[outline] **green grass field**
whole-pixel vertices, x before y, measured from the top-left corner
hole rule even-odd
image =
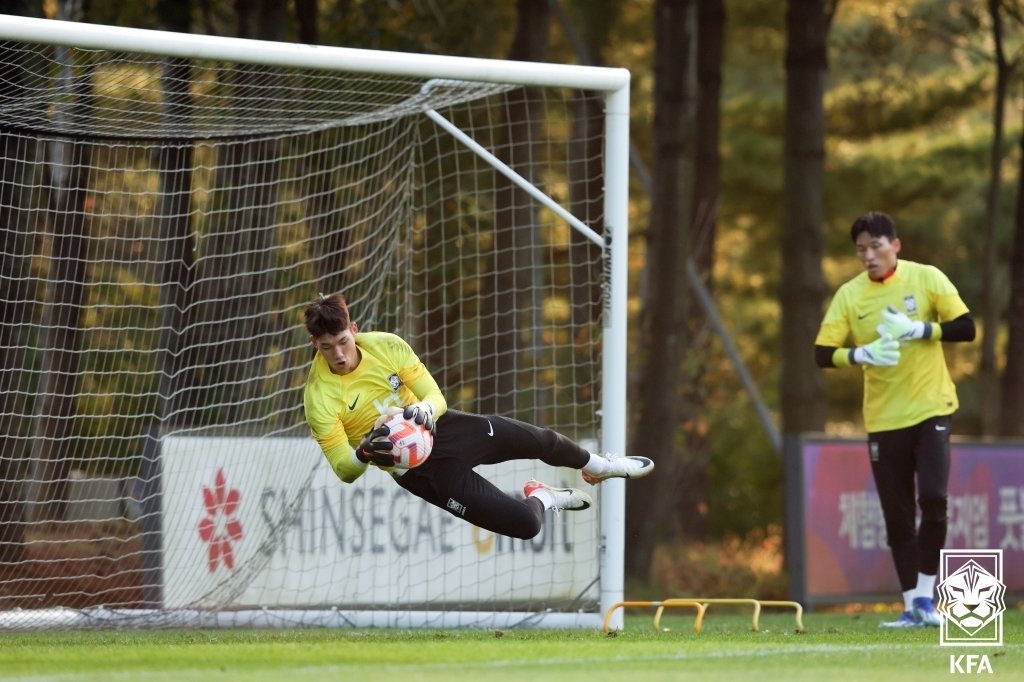
[[[1024,611],[1015,610],[1004,615],[1004,647],[939,647],[937,629],[905,631],[878,630],[877,623],[889,614],[804,614],[805,633],[795,633],[793,615],[762,613],[760,633],[750,631],[751,619],[737,612],[708,613],[701,634],[692,632],[692,617],[674,616],[662,619],[663,632],[654,632],[650,615],[627,613],[625,631],[609,637],[599,631],[359,630],[257,630],[34,632],[0,634],[0,680],[107,681],[229,681],[338,680],[395,682],[473,680],[529,682],[554,679],[563,682],[623,682],[691,679],[779,681],[861,680],[873,682],[947,679],[950,675],[950,655],[986,654],[997,680],[1024,680]]]

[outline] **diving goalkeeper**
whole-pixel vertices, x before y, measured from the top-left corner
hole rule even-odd
[[[898,620],[882,623],[882,627],[906,628],[941,625],[934,603],[934,591],[940,556],[947,535],[947,488],[949,475],[951,418],[958,406],[956,391],[947,368],[941,343],[973,341],[976,331],[967,307],[948,278],[935,267],[898,259],[901,243],[890,215],[874,211],[855,220],[850,234],[865,271],[840,287],[826,312],[815,343],[816,362],[821,368],[862,365],[864,380],[863,411],[870,463],[884,518],[888,541],[903,595],[904,611]],[[921,515],[920,528],[916,527],[915,480]],[[843,346],[850,337],[855,347]]]
[[[305,417],[313,435],[338,478],[347,483],[355,482],[372,464],[390,473],[398,485],[428,502],[476,526],[510,537],[528,539],[539,534],[546,509],[583,510],[590,507],[593,499],[580,489],[555,487],[532,479],[524,485],[525,500],[509,496],[473,470],[478,465],[536,458],[550,465],[580,469],[585,481],[593,485],[611,477],[636,478],[648,475],[655,466],[648,457],[613,457],[590,453],[559,433],[501,416],[484,416],[450,410],[436,382],[408,344],[398,336],[384,332],[360,332],[350,317],[345,297],[338,293],[320,298],[305,309],[305,325],[316,352],[304,391]],[[435,432],[431,456],[415,469],[394,469],[387,426],[378,426],[379,417],[400,408],[408,418]]]

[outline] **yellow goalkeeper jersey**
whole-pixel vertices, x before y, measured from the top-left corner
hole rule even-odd
[[[356,333],[355,342],[361,356],[358,366],[346,375],[335,375],[318,352],[314,358],[304,391],[305,417],[313,435],[337,475],[346,482],[352,482],[365,471],[365,466],[355,462],[354,450],[388,407],[402,407],[418,401],[426,401],[432,405],[434,418],[438,418],[447,410],[446,402],[436,382],[410,346],[401,338],[393,334],[381,332]]]
[[[951,281],[936,267],[899,259],[895,272],[883,282],[872,281],[866,271],[841,286],[828,307],[815,343],[822,346],[843,347],[849,337],[855,346],[862,346],[878,338],[877,326],[882,322],[881,312],[889,304],[912,319],[927,322],[949,321],[969,312]],[[867,432],[877,432],[909,427],[931,417],[952,414],[959,407],[956,390],[948,371],[937,328],[932,338],[901,342],[899,363],[892,367],[862,365],[864,376],[863,413]]]

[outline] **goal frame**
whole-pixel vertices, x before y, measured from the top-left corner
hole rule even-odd
[[[603,277],[603,324],[601,396],[601,449],[623,453],[626,447],[628,207],[630,73],[627,69],[403,53],[177,33],[5,15],[0,15],[0,39],[50,45],[112,50],[191,59],[222,60],[251,64],[421,78],[487,82],[526,86],[561,87],[599,92],[604,98],[604,237],[601,246],[605,271]],[[495,614],[507,616],[508,624],[528,624],[535,627],[603,627],[603,614],[623,599],[625,536],[625,481],[613,478],[600,486],[600,613]],[[369,612],[367,625],[419,626],[414,618],[388,618],[385,612]],[[431,624],[456,627],[480,621],[479,614],[452,613],[453,622],[430,618]],[[475,151],[511,179],[515,172],[482,149]],[[255,612],[250,627],[273,626],[276,620],[265,611]],[[584,224],[559,206],[556,212],[577,231]],[[607,625],[614,629],[622,629],[623,617],[620,609]],[[331,625],[329,616],[315,616],[308,625]],[[530,194],[552,209],[554,201],[537,191]],[[74,626],[66,612],[56,618],[67,626]],[[221,624],[215,616],[200,622],[213,627]],[[303,622],[293,613],[281,624]],[[240,614],[236,612],[230,624],[238,626]]]

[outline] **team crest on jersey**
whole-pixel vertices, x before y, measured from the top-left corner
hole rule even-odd
[[[391,387],[393,391],[397,391],[402,384],[401,380],[397,374],[393,374],[388,377],[388,382]]]
[[[917,308],[916,301],[913,295],[909,295],[904,297],[904,302],[905,308],[908,314],[913,314],[917,312]]]

